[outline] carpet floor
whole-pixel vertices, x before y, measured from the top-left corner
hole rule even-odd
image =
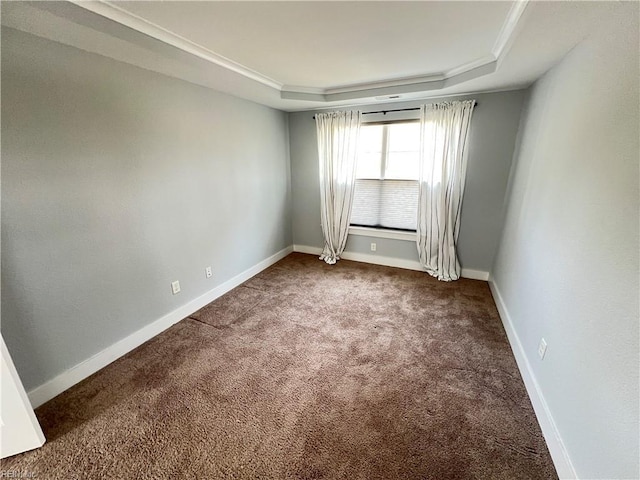
[[[557,477],[486,282],[462,279],[451,283],[439,282],[423,273],[346,261],[330,267],[312,255],[292,254],[36,410],[48,441],[42,448],[2,460],[0,469],[36,474],[38,479],[200,478],[205,479],[548,479]]]

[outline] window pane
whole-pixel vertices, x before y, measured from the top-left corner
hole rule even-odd
[[[420,140],[420,128],[418,122],[413,122],[411,123],[398,123],[389,125],[389,151],[418,151]]]
[[[393,179],[416,180],[418,179],[419,166],[419,153],[417,152],[390,152],[387,161],[387,166],[385,174],[385,179]]]
[[[362,126],[358,156],[357,174],[351,220],[351,224],[383,228],[415,230],[417,221],[420,127],[417,123],[404,123]],[[384,132],[388,132],[387,140],[383,141]],[[381,171],[384,161],[385,168],[384,176]],[[381,151],[384,144],[387,152]]]
[[[359,143],[356,178],[362,178],[379,179],[381,172],[381,163],[382,137],[383,127],[380,125],[374,125],[361,127]]]
[[[389,136],[388,153],[385,176],[386,179],[399,179],[418,180],[419,160],[420,128],[419,123],[415,123],[402,123],[389,125]]]

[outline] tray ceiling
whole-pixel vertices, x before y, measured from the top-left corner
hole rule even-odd
[[[534,81],[596,27],[598,17],[617,5],[603,2],[414,2],[383,1],[379,2],[197,2],[185,1],[157,2],[58,1],[54,2],[2,2],[2,24],[96,53],[285,110],[292,110],[377,101],[384,101],[523,87]]]

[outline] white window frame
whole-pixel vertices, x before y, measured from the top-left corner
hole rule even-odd
[[[383,238],[407,241],[416,241],[416,232],[389,229],[385,229],[370,227],[350,226],[348,231],[349,235],[353,235],[377,238]]]
[[[415,242],[417,237],[417,233],[412,231],[397,230],[382,228],[355,226],[349,226],[348,233],[350,235],[362,236],[374,238],[382,238],[405,241],[410,241]],[[366,122],[362,122],[362,126],[371,125],[385,125],[400,123],[408,123],[419,122],[419,118],[417,118],[413,115],[403,116],[405,118],[395,118],[391,120],[384,119],[379,115],[372,115],[372,117],[379,117]],[[384,179],[384,175],[385,171],[388,152],[387,151],[389,129],[384,127],[381,166],[380,179]]]

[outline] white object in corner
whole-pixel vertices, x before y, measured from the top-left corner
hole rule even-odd
[[[0,384],[1,395],[0,422],[0,459],[40,447],[45,443],[45,438],[28,398],[16,371],[8,350],[2,337],[0,337],[1,343],[1,352],[0,365],[1,369]]]
[[[204,294],[108,347],[86,360],[76,365],[52,379],[30,391],[28,395],[32,405],[36,408],[99,370],[193,313],[252,277],[283,258],[292,252],[293,247],[289,246],[264,260]]]
[[[560,479],[574,479],[578,478],[559,431],[547,404],[542,391],[536,379],[524,349],[516,332],[509,314],[500,293],[498,286],[490,279],[489,285],[512,350],[529,396],[546,442],[557,472]]]
[[[419,261],[374,255],[369,254],[345,251],[341,256],[342,259],[372,264],[394,267],[418,271],[425,271]],[[469,279],[487,281],[489,277],[489,272],[466,269],[462,269],[462,277]],[[303,245],[293,245],[293,251],[296,252],[317,255],[321,254],[322,248]]]

